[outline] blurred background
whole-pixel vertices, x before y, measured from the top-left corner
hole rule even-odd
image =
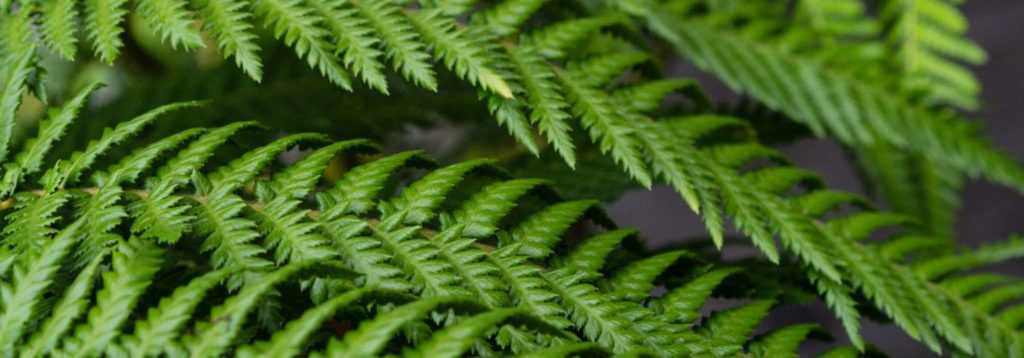
[[[970,21],[969,36],[989,53],[987,63],[975,69],[983,87],[981,110],[968,116],[980,122],[991,141],[1024,162],[1024,120],[1021,115],[1024,98],[1024,1],[968,1],[963,8]],[[658,187],[651,191],[630,191],[611,206],[608,210],[619,225],[639,228],[653,248],[704,234],[703,225],[670,187]],[[962,194],[963,204],[958,214],[957,237],[963,245],[973,246],[988,241],[1007,238],[1010,234],[1024,234],[1024,197],[1012,190],[985,182],[970,181]],[[854,168],[839,146],[832,142],[820,140],[806,140],[784,147],[785,152],[798,166],[818,171],[830,187],[860,193],[865,193]],[[892,357],[926,357],[935,355],[896,328],[865,322],[864,337]],[[840,325],[825,308],[803,306],[774,310],[773,324],[793,323],[787,316],[832,323],[829,331],[838,337],[843,337]],[[672,70],[680,75],[698,78],[712,97],[721,100],[734,96],[722,84],[684,64],[679,64]],[[1011,274],[1024,274],[1024,262],[1003,264],[998,270]],[[805,347],[807,354],[820,352],[820,347]]]

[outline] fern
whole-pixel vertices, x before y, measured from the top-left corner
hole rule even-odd
[[[421,341],[407,354],[457,356],[476,349],[497,330],[504,346],[522,352],[569,339],[590,339],[611,350],[665,349],[669,352],[685,352],[682,346],[659,346],[684,330],[670,329],[644,302],[649,295],[637,288],[629,298],[604,293],[595,280],[608,264],[609,254],[633,231],[611,231],[586,240],[568,255],[552,261],[553,269],[518,253],[522,246],[515,241],[488,248],[483,240],[504,232],[503,218],[542,182],[535,180],[504,180],[485,187],[453,209],[442,209],[442,200],[468,175],[489,167],[489,161],[472,161],[438,169],[412,183],[392,198],[381,197],[380,185],[414,152],[372,161],[349,172],[322,200],[321,209],[298,211],[298,198],[309,194],[315,179],[329,156],[365,142],[351,141],[328,146],[277,175],[259,178],[258,171],[280,151],[319,136],[300,134],[275,140],[219,167],[184,179],[183,167],[194,173],[223,139],[249,124],[242,123],[206,132],[192,130],[160,140],[123,158],[100,176],[106,183],[131,184],[163,152],[172,150],[185,140],[193,142],[153,175],[177,182],[192,181],[197,190],[190,195],[176,190],[168,195],[191,197],[178,205],[208,208],[221,224],[186,221],[182,225],[197,226],[198,230],[183,230],[177,245],[142,237],[115,240],[112,256],[95,254],[37,333],[21,331],[32,305],[10,306],[16,302],[29,302],[54,281],[61,266],[70,264],[69,249],[79,241],[83,218],[74,222],[43,247],[26,252],[15,276],[14,296],[5,294],[4,319],[22,324],[6,324],[5,346],[25,342],[26,354],[62,351],[76,355],[183,353],[205,356],[237,349],[242,354],[295,354],[308,351],[322,322],[356,307],[354,303],[373,299],[378,303],[364,312],[375,318],[337,342],[321,341],[329,352],[383,352],[387,338],[404,326],[445,305],[473,315],[455,319],[433,330],[432,339]],[[267,304],[266,298],[291,289],[284,283],[308,277],[327,285],[325,298],[264,342],[236,345],[254,326],[247,318]],[[205,258],[202,247],[212,241],[204,232],[213,230],[223,254],[213,251],[211,265],[195,266],[193,275],[179,276],[180,286],[164,298],[147,296],[170,263],[160,257],[173,249],[195,259]],[[324,256],[300,254],[304,248],[292,247],[289,255],[273,255],[262,248],[283,245],[284,239],[273,230],[263,232],[243,223],[245,210],[280,219],[278,212],[290,212],[289,219],[273,221],[280,230],[321,236],[316,247]],[[185,329],[200,306],[221,282],[257,275],[210,312],[210,320],[198,320],[193,329]],[[527,237],[548,237],[547,248],[555,244],[566,224],[551,223],[555,230],[531,233],[544,228],[549,216],[542,211],[514,232]],[[637,277],[651,288],[679,255],[666,256],[659,265],[637,262],[645,273]],[[571,202],[552,208],[569,224],[585,213],[593,202]],[[84,301],[96,271],[103,271],[103,283],[94,303]],[[263,188],[279,188],[277,192],[248,196],[238,191],[253,181]],[[333,263],[335,258],[381,256],[369,265]],[[75,188],[55,186],[53,193],[37,192],[37,202]],[[134,211],[125,220],[135,221],[162,214]],[[348,233],[337,231],[347,220],[363,222]],[[375,281],[368,278],[384,274],[383,267],[392,263],[397,271]],[[72,330],[70,324],[89,307],[85,320]],[[748,333],[731,333],[730,340],[743,343]],[[115,225],[111,231],[130,233],[132,225]],[[377,284],[389,281],[406,282],[385,290]],[[437,232],[423,226],[439,220],[443,226]],[[568,329],[574,326],[583,334],[577,338]],[[102,189],[81,191],[87,195],[98,195]],[[760,317],[748,317],[746,325],[756,324]],[[94,147],[117,140],[101,140],[88,146]],[[411,302],[393,309],[387,303]],[[98,265],[109,256],[113,266]],[[312,237],[293,240],[303,246]],[[269,262],[269,256],[278,256],[278,266]],[[22,274],[20,266],[40,274]],[[379,220],[367,206],[379,209]],[[245,231],[229,235],[218,230]],[[643,325],[633,325],[638,316]]]
[[[852,347],[836,347],[824,356],[873,354],[860,332],[863,319],[885,319],[938,354],[1015,357],[1020,352],[1023,286],[1013,277],[976,271],[1024,255],[1020,239],[968,249],[957,245],[952,227],[964,178],[983,178],[1022,190],[1024,173],[1018,163],[986,141],[959,111],[976,109],[978,85],[966,66],[983,62],[985,53],[963,36],[967,25],[951,1],[883,1],[876,16],[857,0],[735,3],[694,0],[582,1],[578,2],[438,0],[211,0],[53,1],[0,3],[0,159],[6,159],[0,193],[0,349],[13,355],[138,356],[379,356],[796,356],[817,325],[805,322],[766,332],[758,327],[774,306],[820,300],[838,317]],[[595,201],[662,184],[672,188],[706,226],[708,241],[653,251],[636,230],[617,228]],[[869,199],[828,189],[816,173],[795,166],[770,146],[812,135],[834,138],[853,154],[874,190],[895,212],[876,211]],[[716,106],[692,79],[665,76],[678,59],[688,60],[750,98]],[[386,153],[430,136],[444,137],[435,162],[418,150]],[[759,255],[739,260],[721,258],[719,249],[749,243]],[[115,79],[107,90],[88,82],[96,76]],[[530,175],[539,179],[512,178],[499,164]],[[726,308],[707,308],[712,297],[730,299]],[[217,57],[230,58],[241,71],[223,69]],[[78,66],[93,56],[105,65]],[[383,143],[352,138],[366,134]]]

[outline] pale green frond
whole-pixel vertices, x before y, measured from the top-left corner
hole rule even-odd
[[[84,2],[85,13],[84,26],[86,34],[93,44],[93,49],[100,59],[108,64],[113,64],[114,60],[119,56],[121,48],[124,45],[120,35],[124,32],[123,24],[129,12],[125,9],[127,0],[89,0]]]
[[[139,0],[137,4],[137,10],[141,18],[164,42],[168,43],[174,48],[181,47],[187,50],[204,47],[203,41],[197,28],[193,27],[194,20],[192,14],[187,8],[187,3],[183,0]]]
[[[527,34],[524,42],[532,46],[542,56],[550,59],[567,57],[569,51],[586,37],[605,27],[622,22],[621,18],[609,16],[590,17],[566,20],[545,27]]]
[[[257,43],[257,37],[253,31],[253,27],[249,20],[252,16],[245,2],[228,0],[192,0],[204,20],[203,25],[203,30],[210,33],[216,41],[219,50],[225,58],[233,56],[235,64],[253,80],[260,82],[263,75],[263,67],[258,53],[261,49]]]
[[[489,27],[490,31],[499,36],[503,36],[510,35],[518,31],[523,24],[542,6],[548,1],[544,0],[505,0],[481,12],[478,12],[473,15],[473,20],[478,21]]]
[[[852,145],[863,145],[882,142],[950,166],[973,177],[982,177],[1019,189],[1024,187],[1024,171],[1019,164],[978,137],[974,131],[955,121],[936,118],[927,110],[909,103],[900,96],[891,96],[874,84],[827,69],[812,60],[721,31],[716,31],[697,21],[681,21],[651,6],[636,14],[644,17],[649,28],[674,46],[677,51],[692,60],[695,64],[720,76],[731,87],[749,94],[813,128],[823,126],[840,141]],[[755,59],[741,64],[736,63],[742,59]]]
[[[79,11],[74,0],[52,0],[44,3],[41,8],[43,14],[40,26],[43,39],[47,46],[66,60],[73,61],[77,53],[77,44],[78,40],[77,36]]]

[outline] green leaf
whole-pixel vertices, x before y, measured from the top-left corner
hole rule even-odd
[[[203,41],[197,29],[192,26],[193,21],[191,12],[186,9],[187,3],[182,0],[138,0],[137,10],[142,20],[152,28],[154,32],[160,36],[161,40],[170,44],[174,49],[180,46],[186,49],[194,49],[204,47]]]
[[[21,256],[19,262],[16,264],[12,281],[4,282],[0,289],[3,298],[4,308],[0,317],[0,350],[7,352],[12,352],[21,338],[26,333],[24,330],[31,317],[36,314],[35,310],[47,288],[54,283],[56,273],[74,243],[77,232],[81,225],[81,220],[63,230],[55,237],[49,240],[40,249]]]
[[[211,34],[216,41],[220,51],[226,58],[233,56],[235,60],[235,64],[254,80],[260,82],[263,74],[261,61],[258,54],[260,48],[256,41],[257,37],[253,31],[253,27],[248,20],[252,15],[246,10],[248,3],[230,0],[193,0],[193,5],[197,7],[204,20],[203,29]]]
[[[93,43],[93,48],[102,61],[111,65],[118,56],[123,45],[121,35],[124,30],[123,23],[128,13],[125,8],[126,0],[86,0],[85,5],[85,18],[84,25],[87,36]]]
[[[317,70],[334,84],[351,91],[351,82],[349,73],[341,64],[335,56],[331,45],[327,42],[328,34],[323,28],[316,26],[323,22],[323,18],[299,1],[295,0],[257,0],[253,6],[256,12],[265,18],[265,26],[272,31],[275,37],[282,40],[288,45],[294,48],[297,55],[306,61],[309,66]]]

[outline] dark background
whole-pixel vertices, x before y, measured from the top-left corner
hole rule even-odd
[[[985,131],[996,145],[1024,162],[1024,118],[1018,114],[1024,110],[1024,1],[975,1],[967,2],[963,9],[970,21],[969,36],[986,50],[989,57],[987,63],[975,69],[983,88],[981,109],[969,117],[983,123]],[[619,224],[638,228],[646,237],[650,246],[654,247],[704,234],[703,225],[670,187],[657,187],[651,191],[634,191],[628,193],[608,209]],[[1024,234],[1024,197],[1015,191],[986,182],[970,181],[962,194],[963,204],[958,214],[957,233],[961,244],[972,246],[989,241],[1003,239],[1014,233]],[[832,188],[862,193],[863,189],[852,166],[836,144],[823,140],[807,140],[783,148],[798,166],[818,171]],[[922,357],[935,356],[926,347],[912,340],[897,328],[864,321],[863,333],[866,339],[892,357]],[[793,322],[792,317],[800,317],[823,323],[836,337],[844,337],[841,328],[828,311],[823,307],[783,307],[775,311],[767,326]],[[733,96],[721,84],[685,65],[673,70],[681,75],[699,78],[714,99],[724,99]],[[1024,276],[1024,262],[1014,262],[995,267],[1000,271]],[[808,344],[805,353],[819,353],[824,345]]]

